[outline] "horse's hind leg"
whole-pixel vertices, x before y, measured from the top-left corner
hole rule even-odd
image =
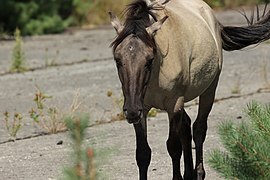
[[[183,108],[182,110],[176,113],[170,114],[169,113],[170,123],[169,137],[167,141],[167,147],[169,154],[170,155],[172,159],[173,169],[173,180],[181,180],[182,178],[180,171],[180,160],[182,152],[183,149],[184,153],[184,158],[185,166],[184,179],[192,179],[193,175],[193,165],[191,147],[191,142],[192,138],[191,136],[190,119],[184,110]]]
[[[195,143],[196,153],[196,159],[195,172],[194,172],[196,177],[197,175],[197,180],[200,180],[205,178],[205,171],[203,165],[203,144],[205,140],[207,128],[207,119],[212,107],[214,101],[216,88],[218,83],[219,76],[218,74],[216,78],[209,87],[199,98],[199,106],[198,115],[193,125],[193,138]]]
[[[180,139],[183,147],[184,157],[184,163],[185,167],[184,178],[186,180],[192,180],[193,178],[193,166],[192,151],[192,147],[191,142],[192,144],[191,126],[191,120],[187,113],[186,113],[184,109],[183,110],[184,112],[182,120],[182,124],[181,128],[179,132]]]

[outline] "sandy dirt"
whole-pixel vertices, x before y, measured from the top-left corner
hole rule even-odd
[[[91,143],[95,149],[105,149],[110,151],[106,158],[96,158],[99,163],[97,171],[104,176],[99,179],[119,180],[138,179],[137,167],[135,161],[135,140],[133,127],[125,121],[119,121],[101,124],[96,121],[109,122],[114,115],[120,111],[112,99],[107,97],[107,91],[112,90],[116,97],[120,97],[120,85],[109,45],[116,33],[109,26],[105,28],[92,30],[79,30],[58,35],[51,35],[24,38],[24,48],[27,61],[26,65],[31,71],[19,74],[13,74],[7,73],[10,65],[11,54],[14,41],[0,41],[0,155],[0,179],[7,180],[47,180],[58,179],[62,177],[63,167],[70,165],[71,143],[68,132],[51,135],[40,136],[27,139],[24,138],[40,134],[43,130],[33,125],[28,112],[35,105],[33,100],[37,87],[47,94],[54,97],[47,102],[52,106],[56,106],[62,113],[67,113],[75,92],[79,89],[80,95],[79,100],[82,104],[80,111],[91,113],[91,126],[87,130],[86,143]],[[265,88],[270,78],[270,47],[269,42],[245,50],[233,52],[224,52],[224,64],[216,97],[219,101],[214,106],[209,118],[209,129],[204,147],[205,158],[211,150],[222,147],[217,132],[217,127],[220,122],[227,120],[241,121],[246,119],[243,112],[248,102],[257,101],[264,104],[269,103],[270,97],[269,91],[265,90],[258,92],[260,88]],[[152,158],[148,176],[150,180],[166,180],[171,179],[171,162],[166,149],[166,141],[168,134],[168,122],[166,113],[160,112],[157,117],[149,119],[149,128],[148,132],[149,142],[152,149]],[[13,142],[7,142],[10,138],[6,130],[3,114],[6,110],[11,113],[20,112],[24,116],[23,125],[17,136],[23,139]],[[218,19],[225,24],[242,24],[244,19],[235,11],[217,12]],[[189,115],[194,120],[197,111],[196,100],[189,103],[186,108]],[[207,180],[221,179],[206,163]],[[238,89],[240,94],[232,94],[233,89]],[[63,145],[57,145],[58,141],[63,141]]]

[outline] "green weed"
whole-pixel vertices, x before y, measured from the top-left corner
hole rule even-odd
[[[25,65],[25,57],[23,49],[23,42],[21,37],[20,30],[17,28],[14,34],[15,38],[15,43],[12,54],[12,63],[10,69],[11,72],[22,72],[26,70]]]
[[[5,121],[5,125],[8,132],[8,133],[13,140],[15,140],[18,132],[21,128],[22,126],[22,122],[21,124],[23,117],[20,113],[14,113],[14,114],[11,119],[10,114],[7,110],[4,114]]]

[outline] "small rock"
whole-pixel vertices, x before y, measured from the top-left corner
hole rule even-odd
[[[63,141],[61,140],[57,142],[57,145],[62,145],[63,143]]]
[[[242,119],[242,116],[238,116],[237,119]]]

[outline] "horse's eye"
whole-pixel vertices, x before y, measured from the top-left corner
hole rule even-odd
[[[121,67],[122,66],[122,62],[119,60],[121,59],[115,58],[115,60],[117,67]]]
[[[145,67],[150,68],[153,62],[154,58],[150,59],[149,59],[146,64]]]

